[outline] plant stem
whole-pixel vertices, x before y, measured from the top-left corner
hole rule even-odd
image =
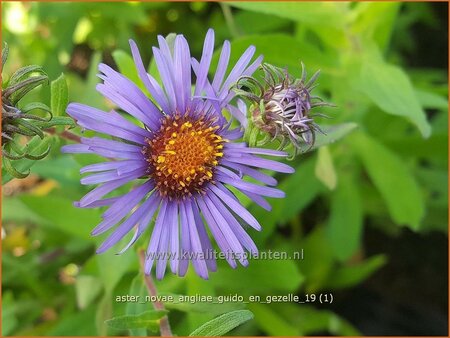
[[[156,298],[157,294],[157,290],[151,275],[146,275],[144,271],[145,265],[145,250],[140,250],[139,253],[140,264],[144,275],[144,281],[148,290],[149,294],[155,298]],[[161,336],[169,337],[173,337],[171,330],[170,324],[167,315],[160,320],[160,330]],[[165,310],[164,304],[160,301],[156,301],[152,303],[156,310]]]
[[[81,143],[81,139],[78,135],[74,134],[73,133],[66,130],[60,133],[57,133],[56,128],[52,127],[45,130],[45,132],[49,133],[50,134],[59,136],[62,138],[73,141],[77,143]]]
[[[231,35],[235,38],[240,36],[239,30],[238,29],[235,23],[231,9],[229,5],[225,3],[221,2],[220,1],[220,5],[227,25],[230,31]]]

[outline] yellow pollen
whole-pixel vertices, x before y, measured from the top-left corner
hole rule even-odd
[[[172,199],[180,199],[198,193],[204,193],[207,182],[212,181],[216,167],[219,163],[219,159],[223,156],[223,143],[227,141],[214,132],[221,127],[213,125],[214,121],[203,116],[195,119],[187,115],[176,114],[164,117],[160,130],[154,134],[152,138],[146,139],[147,145],[142,149],[149,163],[150,176],[155,180],[156,186],[162,196]]]

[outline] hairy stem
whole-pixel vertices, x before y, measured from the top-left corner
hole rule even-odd
[[[144,275],[144,281],[149,292],[150,296],[157,296],[157,290],[151,275],[147,275],[144,273],[145,261],[145,250],[140,250],[139,253],[140,264]],[[161,336],[168,337],[173,337],[167,315],[160,320],[160,330]],[[156,310],[164,310],[165,308],[163,303],[158,301],[154,301],[153,305]]]

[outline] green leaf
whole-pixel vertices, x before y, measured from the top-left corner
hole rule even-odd
[[[325,232],[324,227],[320,226],[316,226],[298,245],[305,251],[305,259],[299,263],[301,270],[305,277],[305,288],[306,292],[311,293],[316,292],[322,289],[324,284],[328,281],[331,275],[332,269],[335,262],[331,246]]]
[[[3,294],[2,301],[2,314],[1,318],[2,322],[2,336],[8,336],[12,334],[17,326],[19,325],[19,321],[16,315],[15,310],[15,304],[12,292],[9,290]]]
[[[137,264],[137,259],[136,254],[133,250],[129,250],[119,255],[114,252],[114,250],[109,250],[99,255],[96,255],[95,258],[100,272],[100,276],[104,285],[106,292],[113,294],[112,293],[117,284],[129,269],[133,263]],[[124,246],[126,242],[126,239],[122,239],[118,245]]]
[[[128,315],[118,316],[111,319],[104,321],[108,326],[117,329],[136,329],[143,328],[150,329],[154,331],[159,327],[159,320],[166,315],[167,315],[168,311],[164,310],[150,310],[137,315]]]
[[[204,324],[200,327],[192,332],[189,336],[222,336],[238,326],[253,318],[253,313],[247,310],[237,310],[222,315]]]
[[[363,222],[363,216],[361,202],[361,198],[357,187],[349,174],[343,173],[340,177],[340,181],[336,190],[331,197],[331,213],[327,229],[327,233],[334,255],[341,261],[347,260],[361,246],[361,237]]]
[[[362,66],[358,87],[364,93],[382,110],[390,114],[404,117],[414,124],[420,131],[424,137],[429,137],[431,133],[431,127],[416,95],[412,84],[406,72],[402,69],[384,62],[381,58],[374,55],[366,58]],[[376,54],[380,52],[373,52]]]
[[[311,25],[329,26],[338,27],[343,27],[345,23],[345,12],[348,4],[344,3],[328,2],[278,2],[229,2],[229,5],[248,10],[277,16]]]
[[[51,336],[60,336],[58,337],[75,335],[78,336],[93,336],[97,334],[94,323],[93,318],[95,316],[95,312],[96,306],[92,306],[82,311],[74,311],[65,316],[59,320],[56,324],[47,334]]]
[[[51,82],[51,111],[54,116],[60,116],[64,114],[66,110],[68,103],[69,99],[68,92],[68,88],[66,80],[63,72],[57,79]]]
[[[305,336],[324,335],[325,332],[335,336],[360,336],[361,333],[343,318],[328,310],[317,309],[312,306],[304,304],[300,306],[290,303],[273,303],[272,306],[272,313],[277,315],[290,323],[293,323],[294,327],[298,329],[296,336]],[[272,335],[278,335],[278,333],[271,331],[270,320],[266,320],[266,322],[262,324],[268,327],[267,332],[273,332]],[[258,320],[258,315],[255,311],[255,320]]]
[[[102,285],[99,278],[93,276],[85,275],[81,275],[76,277],[75,287],[77,304],[80,309],[84,309],[88,307],[92,302],[99,294],[102,289]]]
[[[399,2],[358,2],[353,12],[356,17],[352,26],[352,30],[354,33],[362,36],[366,39],[373,39],[380,47],[383,51],[387,47],[393,30],[395,26],[395,22],[401,3]]]
[[[387,257],[384,255],[376,255],[356,265],[352,265],[346,266],[339,268],[332,274],[333,278],[328,279],[325,287],[331,289],[350,288],[357,285],[367,279],[371,275],[385,265],[387,261]]]
[[[90,234],[92,227],[96,225],[100,220],[100,211],[96,209],[80,209],[73,206],[72,200],[52,194],[53,195],[42,196],[24,195],[20,198],[25,205],[32,211],[51,225],[67,233],[82,239],[92,241]]]
[[[53,117],[50,121],[46,122],[42,121],[37,121],[33,123],[38,127],[42,129],[46,129],[55,126],[68,126],[72,128],[76,126],[75,121],[70,117],[56,116],[58,117]]]
[[[144,279],[143,275],[140,271],[132,281],[128,295],[137,296],[141,299],[145,299],[145,297],[149,294],[144,283]],[[146,311],[149,307],[149,303],[143,302],[127,302],[125,314],[128,315],[137,315]],[[147,332],[146,328],[137,328],[135,329],[130,329],[130,335],[135,336],[146,336]]]
[[[235,64],[239,58],[250,45],[256,46],[257,55],[263,54],[265,62],[281,67],[287,67],[290,74],[300,77],[301,73],[301,60],[305,65],[308,73],[312,73],[319,69],[326,70],[334,67],[335,61],[330,55],[326,54],[311,44],[301,44],[298,40],[287,34],[266,34],[262,35],[250,35],[235,39],[231,43],[231,52],[229,65]],[[221,50],[217,49],[214,54],[211,64],[211,70],[215,70],[214,65],[217,65]]]
[[[331,190],[335,189],[337,182],[337,177],[336,172],[334,166],[332,157],[328,147],[325,146],[318,149],[318,157],[317,162],[315,168],[315,174],[318,179],[326,186]]]
[[[35,73],[47,76],[47,75],[44,71],[41,66],[35,65],[31,65],[20,68],[16,71],[10,78],[8,86],[12,86],[17,84],[24,80],[28,77]]]
[[[294,260],[285,259],[273,260],[267,260],[260,259],[256,260],[251,260],[250,264],[246,267],[240,267],[236,270],[230,269],[221,269],[210,277],[210,280],[215,286],[224,288],[229,287],[229,280],[239,280],[240,284],[233,286],[243,295],[248,295],[259,292],[266,292],[267,290],[294,291],[304,282],[304,277],[297,266]],[[253,282],[258,280],[258,283]]]
[[[30,103],[21,108],[20,109],[22,113],[27,113],[33,110],[38,109],[42,110],[46,112],[51,112],[50,108],[46,105],[40,102],[34,102]]]
[[[239,310],[244,308],[244,304],[240,303],[227,302],[221,303],[218,297],[214,297],[212,302],[186,302],[184,296],[166,292],[160,292],[159,294],[163,297],[172,296],[174,300],[173,302],[166,302],[165,305],[166,308],[172,310],[176,310],[188,313],[193,313],[200,314],[208,313],[214,315],[218,315],[235,310]]]
[[[108,326],[106,322],[110,317],[111,319],[113,311],[112,294],[109,292],[105,292],[103,296],[98,304],[96,308],[95,317],[95,322],[97,330],[98,335],[106,336],[108,332]]]
[[[301,161],[299,165],[295,167],[296,171],[284,179],[279,185],[279,189],[285,192],[286,197],[282,199],[275,199],[271,201],[272,209],[270,213],[258,206],[252,205],[249,209],[261,223],[263,230],[257,237],[264,238],[270,236],[276,224],[285,224],[294,217],[316,197],[325,188],[314,175],[315,163],[315,158],[311,158]]]
[[[383,197],[393,221],[400,225],[406,225],[414,230],[418,230],[425,211],[423,197],[419,187],[416,181],[403,161],[394,153],[371,137],[363,133],[359,133],[354,135],[352,144],[361,159],[370,178]]]
[[[266,333],[271,336],[299,336],[299,330],[293,325],[286,321],[279,313],[274,311],[270,305],[266,304],[254,303],[250,303],[249,307],[255,316],[255,321],[262,330]]]
[[[447,111],[448,109],[448,101],[446,97],[439,95],[435,93],[423,90],[416,89],[415,94],[423,108],[428,108],[441,109]]]
[[[343,123],[329,126],[325,125],[321,125],[321,130],[322,128],[323,133],[316,132],[316,139],[314,144],[311,148],[309,145],[303,144],[301,150],[304,152],[313,151],[323,146],[334,143],[340,139],[344,137],[351,132],[357,127],[357,123],[349,122],[347,123]]]

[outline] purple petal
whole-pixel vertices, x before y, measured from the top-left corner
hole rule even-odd
[[[245,155],[238,157],[226,153],[225,155],[226,159],[230,162],[247,165],[249,166],[262,168],[284,173],[292,173],[296,171],[290,166],[280,162],[266,159],[259,158],[251,155]]]
[[[178,97],[175,93],[174,83],[175,81],[173,73],[172,66],[167,59],[163,58],[159,49],[155,47],[152,48],[154,57],[164,88],[169,104],[169,111],[166,111],[166,113],[170,113],[174,112],[177,105],[177,99]]]
[[[89,204],[84,206],[83,208],[95,208],[99,207],[112,205],[114,203],[120,198],[120,196],[118,197],[114,197],[98,200],[93,202]],[[76,201],[78,202],[74,202],[74,206],[80,208],[80,202]]]
[[[177,108],[181,113],[186,111],[191,98],[191,60],[189,46],[186,40],[182,35],[178,35],[175,40],[174,53],[174,71],[176,75],[175,81],[175,85],[178,96],[177,101]]]
[[[226,176],[219,173],[217,176],[217,180],[221,182],[229,184],[239,189],[247,191],[258,195],[271,197],[278,198],[285,198],[285,193],[279,189],[268,187],[262,186],[252,183],[244,181],[241,179],[237,179]]]
[[[205,258],[206,263],[208,270],[213,271],[217,271],[217,265],[215,259],[213,255],[214,250],[210,241],[207,233],[197,205],[196,203],[192,203],[192,208],[197,229],[199,235]]]
[[[144,123],[153,130],[157,129],[159,119],[162,117],[161,113],[157,107],[149,100],[133,82],[121,74],[104,64],[99,64],[99,70],[107,76],[98,76],[105,81],[105,85],[111,87],[118,95],[122,96],[124,100],[128,101],[128,105],[132,105],[139,109],[134,109],[129,113]]]
[[[189,259],[185,256],[190,253],[190,233],[188,223],[188,218],[185,207],[184,203],[180,203],[179,206],[180,213],[181,241],[181,255],[179,260],[179,264],[178,275],[183,276],[186,274],[189,263]]]
[[[122,178],[115,181],[109,182],[102,185],[96,188],[84,196],[80,201],[80,208],[88,205],[95,201],[100,199],[104,196],[110,192],[127,183],[136,178],[132,174]]]
[[[88,153],[92,154],[94,152],[89,149],[89,146],[82,144],[69,144],[71,145],[66,145],[61,148],[61,152],[64,153]]]
[[[92,230],[91,234],[95,236],[100,234],[108,230],[123,219],[134,207],[138,205],[140,201],[144,198],[144,196],[150,192],[153,187],[153,182],[146,182],[146,183],[126,194],[122,196],[102,215],[103,221],[99,224]]]
[[[198,198],[197,201],[199,207],[207,223],[209,228],[219,247],[221,251],[225,253],[225,257],[227,261],[232,268],[236,268],[237,265],[231,254],[233,251],[230,245],[220,229],[216,221],[210,211],[203,198]]]
[[[211,193],[210,197],[223,216],[238,239],[245,249],[247,249],[250,253],[255,254],[259,252],[255,244],[251,238],[231,213],[215,195]]]
[[[222,160],[221,163],[223,165],[230,167],[230,168],[239,170],[242,174],[247,175],[259,181],[268,185],[274,186],[278,183],[276,179],[255,169],[239,164],[227,161],[228,160]]]
[[[226,40],[223,45],[219,59],[218,65],[214,76],[212,85],[215,91],[219,92],[223,79],[227,69],[230,56],[231,47],[230,46],[230,42]]]
[[[119,250],[118,254],[122,254],[124,252],[139,239],[142,234],[147,228],[149,225],[156,210],[159,206],[161,202],[159,195],[155,193],[150,196],[148,200],[151,201],[147,207],[147,212],[144,217],[143,217],[139,223],[138,227],[129,243],[120,251]]]
[[[149,92],[160,106],[163,111],[167,113],[171,111],[167,99],[164,94],[162,90],[155,80],[146,71],[144,66],[137,46],[135,42],[130,39],[129,41],[132,53],[133,58],[140,78],[143,83],[146,87]]]
[[[150,240],[146,254],[146,260],[144,270],[145,274],[149,275],[151,271],[154,261],[157,257],[157,249],[160,241],[162,230],[164,224],[165,214],[166,216],[167,201],[163,198],[161,205]]]
[[[109,236],[107,238],[99,247],[96,252],[101,253],[112,247],[114,245],[127,235],[138,222],[140,222],[147,212],[153,201],[152,199],[147,199],[137,210],[132,213],[130,217],[126,220]]]
[[[190,241],[191,251],[194,254],[192,260],[194,268],[197,274],[204,279],[208,279],[208,271],[205,260],[200,256],[203,254],[203,250],[197,229],[193,212],[192,202],[189,199],[184,202],[185,208],[188,224]]]
[[[202,91],[206,80],[207,82],[207,76],[211,61],[213,53],[214,47],[214,31],[211,29],[209,29],[206,35],[204,42],[202,55],[200,60],[199,69],[196,82],[196,86],[194,94],[196,96],[200,95]]]
[[[240,203],[233,199],[229,197],[226,193],[215,186],[211,184],[210,187],[211,192],[215,194],[232,210],[240,217],[256,230],[261,230],[261,227],[258,222],[250,212],[243,207]]]
[[[170,262],[171,271],[176,275],[178,271],[180,250],[179,236],[180,237],[179,231],[178,212],[178,206],[176,202],[169,203],[170,212],[169,213],[169,219],[167,222],[167,226],[170,230],[169,234],[170,240],[169,238],[170,246],[170,251],[172,255]]]
[[[136,168],[137,166],[141,166],[143,162],[142,161],[126,160],[124,161],[116,161],[102,162],[89,165],[86,166],[80,169],[80,173],[82,174],[90,172],[99,172],[103,171],[116,170],[123,167],[130,167]]]
[[[249,264],[245,257],[245,252],[239,240],[231,229],[227,221],[218,209],[214,201],[211,200],[207,194],[203,198],[208,208],[220,229],[227,240],[232,250],[236,255],[238,260],[244,265]]]
[[[119,178],[119,174],[115,171],[111,172],[106,172],[90,175],[83,178],[80,181],[81,184],[84,185],[96,184],[103,183],[115,180]],[[130,175],[134,175],[136,178],[144,175],[145,174],[147,169],[144,167],[140,167],[140,168],[133,170],[129,172]]]

